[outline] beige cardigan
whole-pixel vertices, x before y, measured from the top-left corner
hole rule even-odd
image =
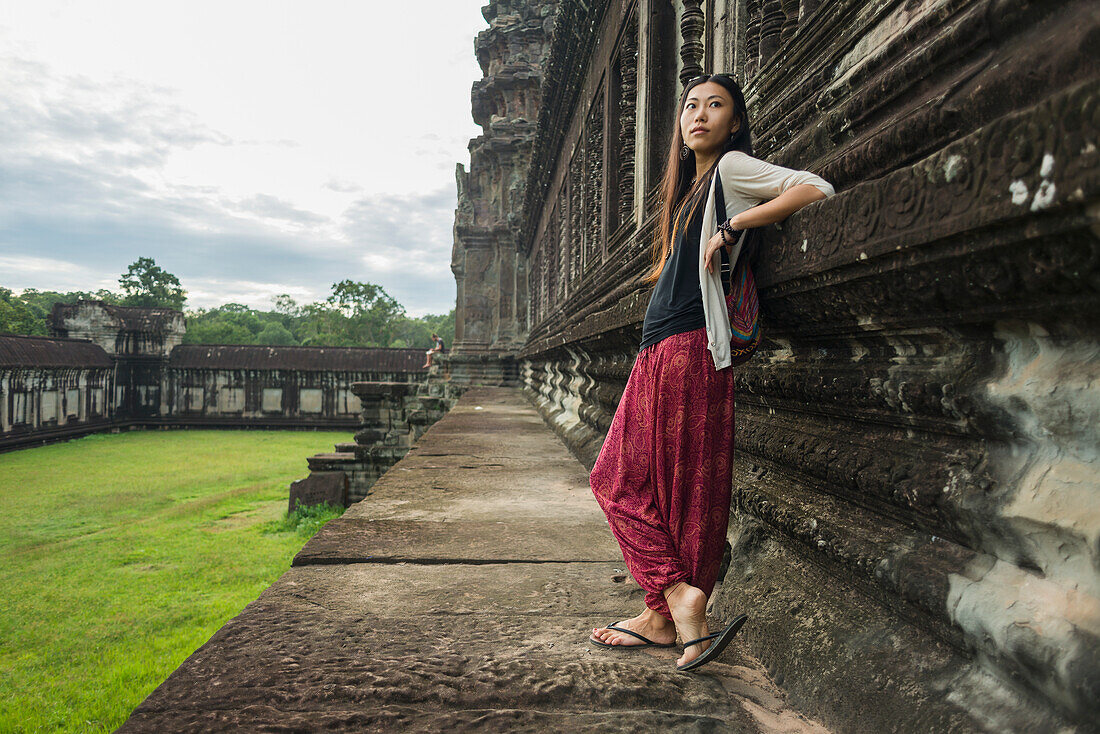
[[[795,185],[810,184],[822,191],[827,198],[835,194],[834,188],[822,178],[807,171],[798,171],[771,164],[738,151],[731,151],[723,155],[718,164],[719,177],[722,183],[727,220],[761,202],[771,200]],[[712,178],[702,224],[699,249],[699,274],[708,343],[716,369],[722,369],[731,365],[730,347],[732,336],[719,267],[715,267],[713,273],[708,272],[705,263],[706,244],[716,232],[715,199],[715,179]],[[746,233],[744,231],[730,253],[731,268],[737,261]]]

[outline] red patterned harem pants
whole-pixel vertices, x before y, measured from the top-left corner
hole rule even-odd
[[[708,348],[705,328],[671,336],[640,350],[590,478],[591,489],[605,514],[633,578],[646,592],[646,606],[671,619],[662,591],[682,580],[710,595],[715,585],[724,549],[730,508],[734,438],[734,369],[715,370]]]

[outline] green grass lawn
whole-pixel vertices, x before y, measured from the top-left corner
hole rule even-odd
[[[350,438],[343,432],[177,430],[94,435],[66,443],[0,454],[0,601],[0,732],[109,732],[121,725],[134,707],[217,630],[289,568],[293,556],[321,523],[305,523],[297,529],[285,521],[289,482],[308,475],[305,458]]]

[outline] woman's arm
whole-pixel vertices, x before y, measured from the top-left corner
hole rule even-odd
[[[814,185],[808,184],[798,184],[788,189],[772,200],[759,204],[729,219],[734,230],[740,230],[769,225],[783,220],[810,203],[821,200],[826,198],[826,194]]]
[[[826,196],[831,196],[836,192],[830,183],[810,172],[782,167],[753,157],[739,151],[730,151],[723,156],[719,163],[719,172],[726,195],[728,205],[734,196],[750,203],[770,201],[776,199],[796,186],[807,184],[813,186]]]
[[[732,228],[736,231],[769,225],[783,220],[810,203],[826,198],[826,194],[811,184],[798,184],[788,189],[772,200],[759,204],[736,215],[729,220]],[[717,232],[706,244],[705,261],[708,272],[713,272],[712,260],[719,247],[725,246],[729,253],[734,243],[724,241],[721,232]]]
[[[724,186],[728,186],[727,201],[730,194],[762,202],[736,215],[729,220],[734,231],[769,225],[783,220],[808,204],[825,198],[836,193],[831,184],[814,174],[774,165],[739,152],[729,152],[719,161],[719,172]],[[719,247],[726,245],[729,251],[733,244],[726,244],[719,232],[706,243],[705,262],[708,271],[713,272],[712,258]]]

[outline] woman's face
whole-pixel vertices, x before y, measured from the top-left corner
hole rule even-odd
[[[727,90],[719,84],[709,81],[697,85],[690,90],[680,116],[681,132],[686,146],[698,154],[707,155],[720,149],[732,133],[736,131],[739,127],[732,98]]]

